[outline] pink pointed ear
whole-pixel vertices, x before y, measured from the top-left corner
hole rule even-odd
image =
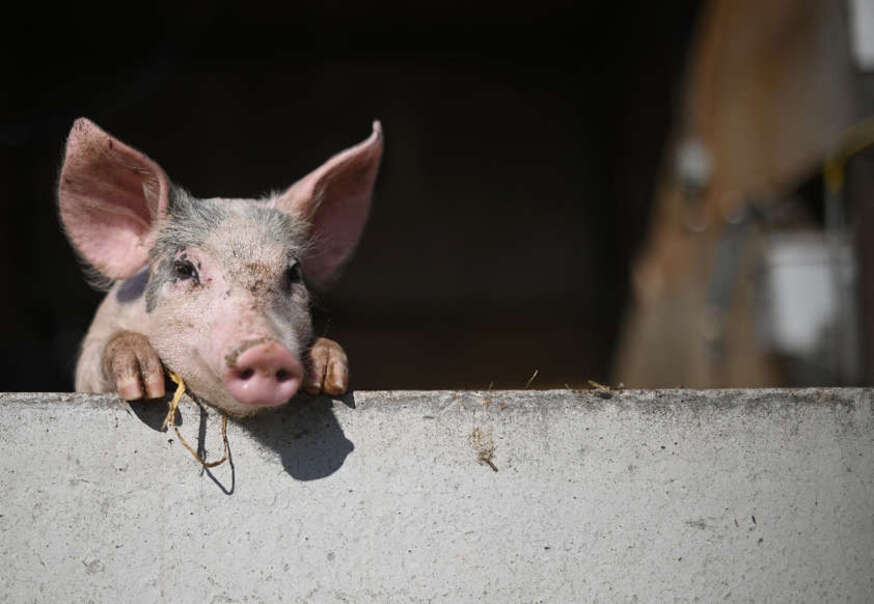
[[[317,288],[324,288],[337,276],[339,270],[355,249],[367,219],[373,187],[378,171],[383,145],[381,125],[376,121],[371,135],[367,140],[336,155],[293,185],[273,202],[275,207],[304,219],[310,224],[313,245],[301,262],[308,282]]]
[[[170,186],[166,174],[156,163],[140,152],[115,139],[86,118],[79,118],[74,123],[67,142],[64,162],[61,170],[58,195],[61,220],[72,243],[85,260],[104,275],[114,280],[127,278],[137,272],[147,261],[151,234],[157,219],[166,212]]]

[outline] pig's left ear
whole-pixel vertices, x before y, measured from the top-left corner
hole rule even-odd
[[[124,279],[136,273],[148,261],[148,251],[155,225],[167,209],[170,184],[164,171],[150,158],[109,135],[92,122],[80,117],[73,125],[67,143],[64,161],[59,180],[58,198],[61,220],[72,243],[83,258],[102,274],[114,280]]]
[[[312,172],[294,184],[274,201],[274,207],[300,217],[309,223],[312,245],[302,262],[304,273],[309,283],[319,289],[328,286],[337,275],[344,262],[351,256],[361,235],[368,216],[372,191],[379,167],[383,146],[381,123],[375,121],[371,135],[367,140],[336,155]]]

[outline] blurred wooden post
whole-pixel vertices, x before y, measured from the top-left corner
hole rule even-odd
[[[707,298],[718,243],[736,215],[749,200],[773,199],[818,170],[844,129],[860,117],[856,77],[849,53],[847,18],[845,3],[831,0],[713,0],[704,12],[690,52],[682,103],[673,131],[672,142],[698,141],[712,157],[712,176],[692,206],[673,168],[673,144],[665,153],[662,179],[656,195],[649,237],[632,269],[634,299],[627,317],[615,365],[614,380],[630,386],[751,386],[784,383],[778,368],[767,356],[759,343],[750,296],[750,277],[757,239],[753,230],[742,251],[730,306],[722,314],[713,310]]]

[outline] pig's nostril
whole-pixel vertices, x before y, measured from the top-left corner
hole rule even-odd
[[[276,378],[278,382],[282,382],[286,381],[291,378],[291,374],[285,369],[279,369],[276,374]]]
[[[242,371],[239,374],[240,379],[245,380],[249,380],[254,374],[254,370],[251,368],[247,368]]]

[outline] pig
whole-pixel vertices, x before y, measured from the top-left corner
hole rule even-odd
[[[348,359],[339,344],[327,338],[314,338],[310,308],[312,292],[329,287],[356,247],[366,222],[383,148],[382,129],[377,120],[368,139],[337,154],[284,191],[255,199],[225,198],[198,199],[170,181],[162,168],[143,153],[114,138],[84,117],[72,124],[57,185],[60,220],[71,243],[89,271],[109,287],[82,344],[75,374],[75,387],[78,392],[116,392],[124,400],[165,396],[164,367],[181,376],[191,394],[232,416],[243,417],[287,403],[301,388],[311,393],[343,394],[348,387]]]

